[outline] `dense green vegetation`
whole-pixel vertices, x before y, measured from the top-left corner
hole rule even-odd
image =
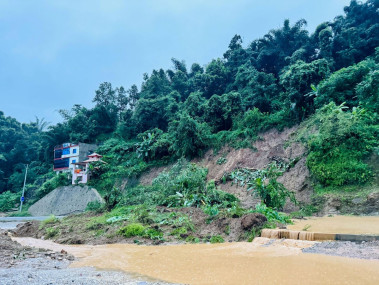
[[[29,164],[26,196],[29,203],[41,197],[58,186],[67,183],[64,176],[54,177],[52,171],[53,147],[64,142],[98,143],[106,164],[93,165],[91,182],[106,199],[106,209],[110,210],[116,206],[157,205],[172,207],[202,207],[211,217],[223,212],[239,212],[238,202],[234,196],[218,190],[213,182],[205,181],[207,170],[180,159],[200,156],[209,148],[218,149],[226,143],[234,147],[251,147],[259,132],[274,128],[280,129],[304,122],[298,138],[308,145],[309,152],[307,164],[316,182],[323,186],[338,186],[364,184],[370,181],[373,172],[364,160],[378,146],[379,128],[379,83],[379,43],[378,0],[369,0],[363,3],[354,0],[344,9],[345,15],[336,17],[333,21],[321,23],[311,35],[306,29],[306,20],[301,20],[293,24],[286,20],[281,28],[272,30],[262,37],[244,45],[240,36],[234,36],[222,58],[214,59],[205,66],[195,63],[188,67],[183,61],[172,59],[173,69],[159,69],[143,75],[143,82],[140,88],[134,85],[127,89],[105,82],[100,85],[93,100],[95,106],[91,109],[75,104],[71,110],[60,110],[64,122],[49,126],[43,119],[27,124],[18,122],[0,112],[0,212],[14,207],[23,182],[25,164]],[[271,208],[280,209],[291,194],[275,179],[278,175],[272,168],[258,173],[246,173],[249,185],[262,199],[261,211],[275,216]],[[177,162],[174,167],[156,178],[152,186],[137,185],[139,175],[152,167]],[[141,229],[139,222],[120,231],[125,235],[148,235],[148,228]],[[127,192],[121,193],[119,185],[126,181]],[[97,205],[89,205],[95,210]]]

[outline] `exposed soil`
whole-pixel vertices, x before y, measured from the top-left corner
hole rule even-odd
[[[139,183],[142,185],[146,186],[151,185],[153,180],[162,172],[166,171],[172,166],[168,165],[170,166],[166,166],[156,167],[152,168],[145,173],[141,175],[141,176],[139,179]]]
[[[249,193],[244,187],[240,187],[230,182],[223,184],[220,181],[224,175],[238,168],[261,169],[265,168],[268,164],[274,160],[279,160],[289,162],[295,158],[299,161],[281,177],[278,180],[288,189],[295,192],[297,200],[302,202],[309,203],[313,191],[310,182],[310,174],[306,164],[306,158],[304,157],[306,150],[302,144],[293,141],[292,137],[297,130],[297,126],[280,132],[275,129],[260,134],[260,139],[253,143],[252,148],[240,149],[236,149],[226,146],[216,153],[212,150],[207,151],[204,156],[193,160],[193,162],[204,167],[208,168],[207,180],[215,180],[221,190],[233,194],[240,199],[242,208],[253,208],[261,201]],[[169,167],[168,166],[154,168],[142,175],[139,180],[142,185],[151,185],[153,179],[157,177],[162,171],[166,171]],[[297,209],[292,203],[287,203],[284,211],[289,212]],[[217,163],[223,157],[224,163]]]

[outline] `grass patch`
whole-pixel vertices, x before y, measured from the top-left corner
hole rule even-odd
[[[21,212],[18,211],[16,212],[11,213],[7,216],[10,217],[28,217],[32,215],[27,211],[29,210],[24,210]]]
[[[46,219],[41,222],[40,229],[41,229],[47,226],[47,225],[51,225],[55,224],[59,222],[59,220],[55,215],[51,215],[50,217]]]

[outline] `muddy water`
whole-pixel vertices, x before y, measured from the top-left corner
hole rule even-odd
[[[127,244],[118,244],[94,246],[66,246],[29,238],[16,238],[17,241],[24,245],[42,247],[60,251],[64,249],[80,259],[72,264],[73,267],[93,266],[99,269],[107,269],[120,270],[174,283],[197,284],[348,284],[379,284],[379,260],[364,260],[302,253],[300,249],[311,246],[315,242],[288,240],[271,240],[263,238],[257,238],[251,243],[200,244],[194,245],[142,246]]]
[[[289,225],[287,228],[290,230],[301,231],[306,228],[308,232],[332,233],[345,234],[374,234],[379,235],[379,216],[334,216],[332,217],[316,217],[308,218],[305,220],[294,220],[294,225]]]

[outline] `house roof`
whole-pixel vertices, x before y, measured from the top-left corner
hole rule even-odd
[[[101,158],[103,156],[96,153],[93,153],[87,156],[90,158],[93,157],[97,157]]]

